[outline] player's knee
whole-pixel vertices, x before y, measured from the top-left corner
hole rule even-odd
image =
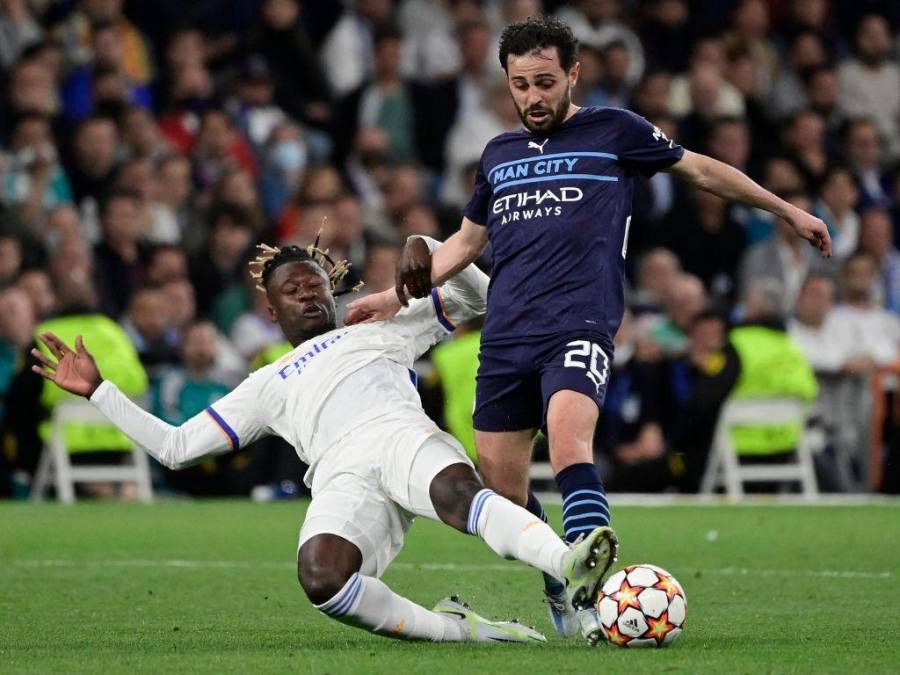
[[[340,571],[316,566],[305,566],[301,563],[299,567],[299,580],[302,587],[309,600],[316,605],[321,605],[337,595],[346,584],[352,575],[352,573],[347,574]]]
[[[469,507],[475,496],[484,486],[471,466],[460,462],[447,467],[435,476],[430,485],[429,492],[433,507],[438,516],[442,521],[458,530],[465,532],[468,518]]]
[[[301,548],[298,557],[298,580],[308,598],[313,604],[321,605],[337,595],[355,573],[359,571],[361,564],[361,557],[357,548],[345,540],[329,535],[319,535],[306,542]]]

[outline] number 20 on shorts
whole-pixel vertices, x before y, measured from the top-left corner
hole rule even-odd
[[[571,349],[565,353],[564,367],[586,369],[586,375],[593,383],[598,390],[607,383],[609,372],[609,358],[598,344],[585,340],[575,340],[567,344]]]

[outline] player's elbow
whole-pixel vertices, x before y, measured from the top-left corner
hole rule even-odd
[[[715,183],[717,161],[702,154],[686,151],[684,157],[672,167],[672,171],[681,178],[695,187],[707,191],[714,189]]]
[[[167,469],[178,471],[186,467],[187,463],[180,461],[176,458],[164,453],[160,453],[157,457],[157,460]]]
[[[188,454],[184,445],[180,443],[169,440],[164,444],[157,453],[153,453],[156,458],[162,465],[168,469],[177,471],[188,467],[194,463],[188,458]]]

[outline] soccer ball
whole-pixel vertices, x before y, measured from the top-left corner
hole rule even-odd
[[[666,570],[650,564],[638,564],[629,566],[612,575],[603,585],[598,595],[596,607],[600,620],[602,632],[610,644],[622,647],[660,647],[672,643],[682,631],[685,625],[687,605],[685,593],[679,582]]]

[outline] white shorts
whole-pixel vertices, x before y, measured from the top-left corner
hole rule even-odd
[[[313,497],[300,532],[298,548],[314,536],[321,534],[335,534],[355,544],[362,554],[361,574],[380,577],[403,546],[405,533],[416,515],[439,520],[430,500],[429,488],[434,477],[448,466],[459,463],[474,466],[455,437],[432,428],[424,438],[406,433],[389,435],[373,429],[371,435],[350,452],[341,454],[343,460],[317,469],[313,487]]]

